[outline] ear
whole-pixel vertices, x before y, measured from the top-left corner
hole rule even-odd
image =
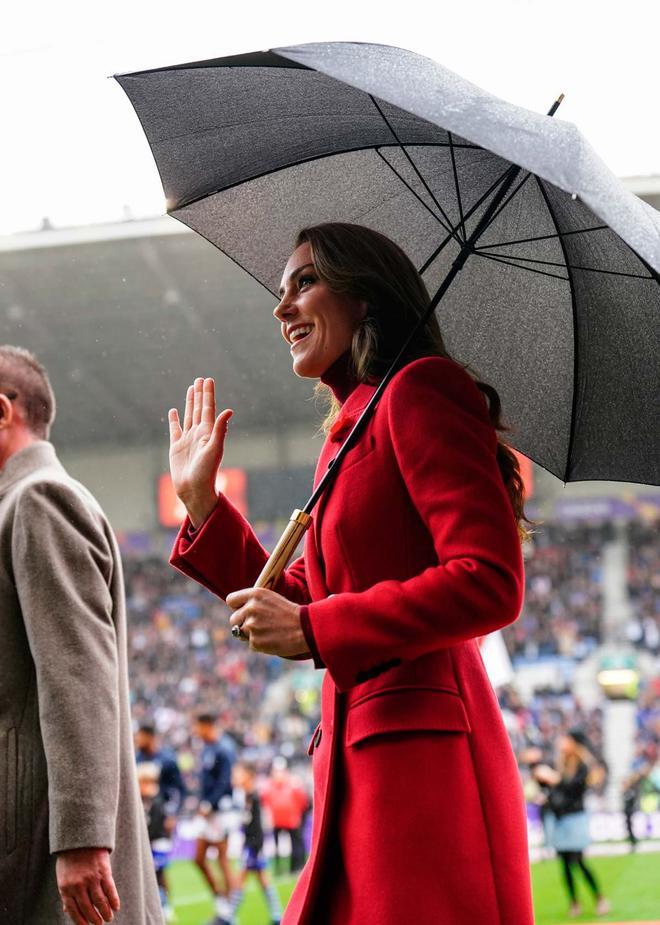
[[[364,300],[360,300],[357,304],[357,321],[362,322],[368,313],[369,307],[368,302]]]
[[[0,430],[5,430],[9,429],[14,421],[14,407],[9,398],[5,395],[0,393]]]

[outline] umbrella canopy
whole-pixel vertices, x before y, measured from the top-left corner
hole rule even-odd
[[[147,135],[162,179],[169,213],[204,236],[275,294],[298,229],[324,221],[351,221],[375,228],[400,244],[418,267],[432,296],[451,272],[458,254],[468,258],[437,306],[438,318],[449,352],[499,389],[511,444],[563,480],[611,479],[660,484],[660,215],[624,189],[571,124],[505,103],[423,56],[392,47],[346,43],[297,46],[119,76]],[[507,192],[493,211],[492,205],[506,182]]]

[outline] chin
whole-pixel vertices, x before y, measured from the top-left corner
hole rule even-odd
[[[306,364],[293,364],[293,372],[297,377],[302,378],[319,379],[322,374],[322,371],[318,371],[314,368],[308,368]]]
[[[329,364],[320,363],[312,358],[299,357],[299,358],[293,357],[293,373],[300,378],[308,378],[319,379]]]

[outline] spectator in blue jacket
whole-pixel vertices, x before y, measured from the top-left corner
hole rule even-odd
[[[229,835],[235,824],[232,797],[232,771],[235,755],[226,736],[222,736],[215,716],[210,714],[199,714],[195,720],[194,733],[203,743],[199,776],[199,806],[200,826],[196,844],[195,861],[214,894],[216,915],[215,925],[225,925],[231,921],[231,907],[228,897],[234,885],[227,852]],[[209,847],[214,847],[217,852],[218,864],[223,876],[222,885],[216,878],[207,858]]]
[[[139,728],[135,735],[136,757],[137,764],[146,763],[157,765],[160,770],[159,783],[159,795],[163,802],[168,816],[175,816],[179,813],[186,795],[187,791],[175,754],[171,749],[160,748],[155,728],[152,724],[144,723]]]

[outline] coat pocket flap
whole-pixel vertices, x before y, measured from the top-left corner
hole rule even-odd
[[[352,705],[348,710],[346,724],[346,744],[351,746],[371,737],[394,732],[425,731],[443,731],[470,732],[470,725],[463,702],[458,693],[441,689],[416,687],[412,688],[397,688],[378,691]]]
[[[307,747],[307,755],[310,756],[313,754],[315,748],[318,744],[319,740],[319,732],[321,728],[321,722],[315,728]]]

